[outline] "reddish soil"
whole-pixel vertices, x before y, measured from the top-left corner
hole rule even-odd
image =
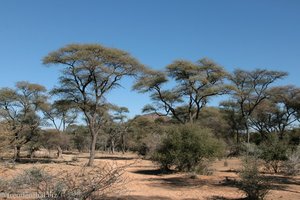
[[[224,160],[214,162],[211,167],[213,171],[212,175],[207,176],[199,175],[195,177],[191,174],[181,173],[162,174],[158,169],[158,167],[150,161],[141,159],[137,156],[133,154],[116,154],[114,155],[98,153],[95,160],[95,165],[103,165],[107,163],[114,166],[127,166],[123,175],[125,180],[121,190],[112,195],[112,199],[145,200],[151,200],[155,199],[166,200],[170,200],[215,199],[240,199],[245,197],[242,191],[238,190],[232,183],[236,179],[238,179],[238,172],[241,166],[240,160],[236,158],[227,159],[228,165],[224,166]],[[78,154],[78,161],[71,161],[74,155],[64,155],[64,159],[59,163],[38,163],[16,164],[13,168],[3,164],[0,165],[0,177],[10,178],[22,172],[22,170],[34,166],[43,168],[51,173],[58,173],[62,171],[73,171],[82,167],[87,161],[88,154]],[[295,200],[300,199],[300,176],[293,177],[281,175],[265,174],[273,179],[273,188],[268,194],[266,199],[271,200],[279,199],[286,200]]]

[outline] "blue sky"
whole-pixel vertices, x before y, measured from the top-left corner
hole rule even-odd
[[[161,69],[168,64],[177,59],[186,59],[194,61],[204,57],[210,57],[230,72],[235,68],[249,69],[262,68],[287,71],[291,75],[279,84],[293,84],[299,86],[300,62],[300,1],[294,0],[206,0],[99,0],[43,0],[28,0],[24,1],[16,0],[0,0],[0,69],[0,87],[12,87],[17,81],[24,80],[41,84],[50,89],[57,83],[59,72],[57,67],[50,68],[43,66],[41,60],[47,53],[70,43],[98,43],[111,47],[119,48],[129,52],[144,64],[152,68]],[[130,91],[131,81],[126,79],[122,83],[124,87],[113,91],[108,98],[112,103],[128,107],[132,116],[140,113],[141,108],[149,101],[148,95],[144,95]]]

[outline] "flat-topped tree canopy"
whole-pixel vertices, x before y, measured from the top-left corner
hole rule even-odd
[[[40,111],[44,101],[46,101],[47,97],[45,93],[46,91],[45,87],[41,85],[25,81],[21,81],[16,83],[16,87],[12,89],[10,88],[4,88],[0,89],[0,118],[5,125],[7,129],[11,134],[10,145],[13,145],[15,150],[14,155],[14,160],[19,161],[20,157],[21,147],[29,142],[38,134],[39,126],[41,125],[42,121],[37,112]]]
[[[64,66],[62,75],[60,77],[60,85],[52,90],[53,93],[59,94],[64,96],[64,99],[72,100],[77,104],[79,108],[85,112],[95,110],[105,101],[105,94],[114,88],[119,86],[120,79],[125,76],[137,76],[140,72],[145,70],[145,67],[141,64],[127,52],[117,49],[104,47],[98,44],[71,44],[66,46],[48,54],[43,60],[44,64],[55,64]]]
[[[240,120],[243,124],[244,127],[247,134],[247,138],[248,142],[250,141],[249,124],[249,119],[252,114],[259,105],[269,97],[268,90],[271,84],[275,83],[274,82],[287,76],[287,72],[278,71],[263,69],[257,69],[250,71],[240,69],[236,69],[229,77],[229,79],[232,85],[233,90],[232,91],[232,102],[235,103],[230,105],[231,107],[233,106],[237,107],[237,111],[239,112]]]
[[[228,75],[226,71],[220,66],[211,60],[206,58],[204,58],[194,63],[186,60],[177,60],[167,66],[165,72],[157,71],[149,71],[144,73],[144,74],[137,82],[134,86],[134,89],[143,93],[150,92],[150,97],[153,102],[153,105],[148,105],[142,110],[146,112],[154,112],[160,115],[160,113],[166,113],[163,115],[171,115],[181,123],[192,122],[198,120],[200,111],[212,97],[225,94],[230,91],[231,87],[225,84],[224,85],[224,80]],[[175,81],[176,85],[171,89],[162,90],[163,85],[169,81],[168,78]]]
[[[128,53],[124,51],[112,48],[108,48],[97,44],[71,44],[66,46],[48,54],[43,60],[43,64],[53,64],[65,66],[60,80],[61,84],[59,92],[74,93],[74,89],[80,89],[79,92],[83,92],[90,96],[99,97],[99,98],[103,96],[103,94],[118,86],[118,81],[124,76],[136,76],[139,72],[144,70],[144,66],[140,63]],[[80,96],[72,96],[74,98],[76,99]],[[87,93],[92,91],[93,94]]]
[[[84,115],[92,137],[91,154],[88,165],[92,165],[94,159],[96,139],[104,120],[107,111],[106,107],[108,103],[106,102],[105,95],[114,88],[119,86],[119,81],[125,76],[136,76],[141,72],[145,71],[146,69],[141,63],[126,52],[118,49],[105,47],[98,44],[70,44],[55,51],[48,54],[43,60],[43,64],[52,64],[64,66],[60,79],[60,85],[53,89],[52,93],[61,95],[64,99],[73,101],[77,105],[78,109],[82,111]]]

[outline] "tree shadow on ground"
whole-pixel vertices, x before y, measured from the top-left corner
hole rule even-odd
[[[220,170],[220,172],[229,173],[239,173],[240,171],[236,169],[229,169],[227,170]]]
[[[105,198],[105,200],[171,200],[171,198],[159,196],[148,196],[132,195],[133,196],[129,195],[128,195],[128,196],[112,197]]]
[[[153,169],[153,166],[151,165],[147,166],[141,165],[134,165],[135,168],[140,168],[144,169],[145,168],[149,168]]]
[[[98,156],[97,158],[97,156],[93,159],[98,160],[96,159],[103,160],[130,160],[137,159],[133,157],[129,157],[115,156]],[[89,158],[86,156],[80,156],[77,158]]]
[[[200,187],[208,184],[209,182],[206,180],[202,180],[198,178],[180,177],[172,177],[170,178],[153,178],[148,180],[153,181],[158,181],[161,183],[152,183],[149,185],[156,187],[162,187],[176,189],[184,187],[184,188],[193,187]]]
[[[129,157],[115,156],[98,156],[100,157],[95,157],[95,159],[101,159],[116,160],[130,160],[137,159],[133,157]]]
[[[44,164],[51,163],[66,163],[66,161],[53,158],[21,158],[17,160],[16,163],[19,164],[35,163],[40,163]]]
[[[81,153],[79,152],[67,151],[63,151],[63,154],[68,155],[78,155]]]
[[[248,198],[228,198],[221,196],[214,196],[206,198],[208,200],[244,200]]]
[[[173,199],[169,197],[155,196],[147,196],[133,195],[130,195],[126,196],[112,197],[104,198],[104,200],[171,200]],[[199,199],[191,198],[184,198],[181,200],[197,200]]]
[[[175,172],[170,170],[169,171],[158,169],[151,169],[147,170],[140,170],[132,171],[132,173],[144,175],[160,175],[171,174]]]
[[[281,191],[285,191],[295,193],[299,193],[300,195],[300,191],[295,191],[288,189],[289,185],[300,185],[300,181],[292,177],[268,175],[269,176],[265,176],[266,180],[271,184],[269,188],[271,190]],[[224,179],[218,183],[214,184],[215,187],[221,187],[225,186],[237,188],[240,188],[240,182],[234,178],[231,178],[225,177],[225,179]],[[220,197],[221,199],[224,197]]]
[[[272,182],[278,184],[287,184],[300,185],[300,179],[295,177],[285,176],[279,176],[269,175],[265,175],[266,178]]]

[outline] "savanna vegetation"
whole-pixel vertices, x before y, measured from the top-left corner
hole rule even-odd
[[[1,161],[19,164],[30,162],[40,162],[39,151],[51,152],[42,156],[50,162],[64,160],[64,156],[76,152],[89,154],[86,166],[90,171],[84,171],[80,174],[68,174],[54,175],[37,168],[24,170],[23,174],[10,180],[0,180],[0,190],[13,192],[13,187],[26,188],[39,192],[55,194],[55,199],[74,199],[74,193],[81,199],[95,199],[98,194],[102,199],[107,190],[119,182],[123,168],[93,168],[96,152],[104,152],[110,154],[134,152],[144,159],[153,161],[163,173],[180,172],[196,174],[209,174],[210,165],[218,159],[227,159],[231,157],[238,157],[245,161],[238,180],[225,181],[244,191],[248,199],[264,199],[271,187],[272,180],[260,172],[298,176],[300,171],[299,143],[300,139],[299,121],[300,117],[300,88],[293,85],[277,85],[278,81],[289,75],[285,72],[262,69],[255,69],[250,71],[239,69],[229,72],[217,63],[207,58],[196,61],[178,60],[171,63],[161,70],[147,68],[127,52],[117,49],[105,47],[97,44],[70,44],[50,53],[43,58],[43,63],[47,66],[60,68],[59,85],[48,91],[41,85],[24,81],[17,82],[14,88],[0,88],[0,141]],[[124,77],[132,77],[135,81],[132,89],[137,92],[149,94],[151,102],[143,108],[143,114],[130,119],[128,116],[129,110],[107,101],[107,94],[120,85]],[[220,96],[224,97],[218,106],[212,107],[208,104],[215,98]],[[83,180],[83,176],[87,176],[87,181]],[[74,162],[79,158],[73,157]]]

